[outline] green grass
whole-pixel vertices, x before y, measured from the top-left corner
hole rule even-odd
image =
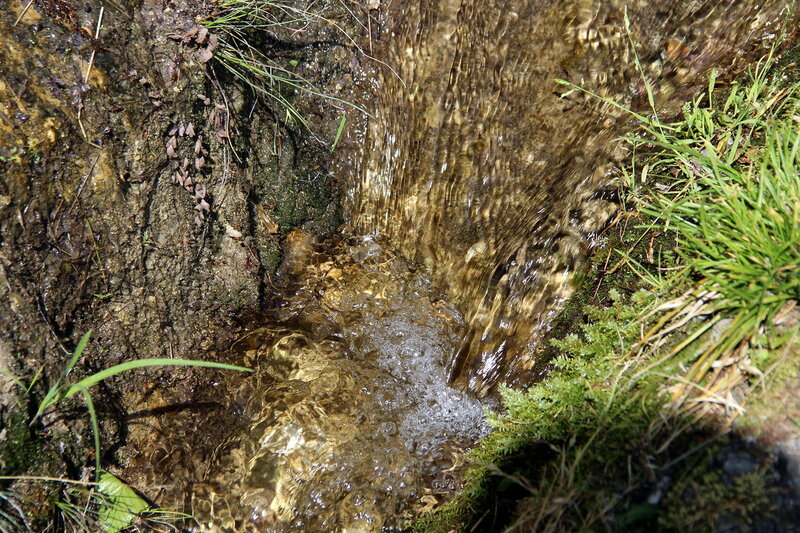
[[[682,120],[664,124],[654,113],[651,118],[630,112],[641,124],[641,133],[627,138],[634,151],[648,155],[639,162],[641,170],[627,173],[627,184],[633,193],[631,198],[639,212],[651,216],[660,230],[675,234],[684,270],[705,293],[718,317],[725,317],[731,320],[726,333],[704,348],[686,377],[695,383],[704,381],[713,365],[725,354],[755,339],[781,311],[793,306],[800,296],[800,278],[794,274],[800,266],[800,185],[798,180],[800,141],[797,127],[800,98],[797,83],[785,83],[777,78],[772,55],[752,68],[745,83],[736,82],[720,97],[713,74],[709,81],[708,90],[684,106]],[[771,336],[769,348],[778,348],[788,337]],[[570,83],[558,80],[576,90],[584,90]],[[689,297],[685,302],[689,306],[694,301]]]
[[[703,351],[686,377],[701,383],[716,361],[725,354],[758,338],[778,314],[800,298],[800,278],[796,274],[800,266],[800,159],[800,138],[797,113],[800,108],[798,84],[785,85],[772,78],[770,59],[753,67],[745,84],[733,83],[722,100],[716,95],[714,77],[710,79],[708,92],[685,106],[682,120],[661,128],[658,124],[642,126],[645,134],[628,139],[636,149],[655,147],[658,151],[651,160],[643,181],[653,185],[638,196],[638,210],[656,218],[666,231],[675,232],[678,244],[677,251],[696,282],[713,296],[713,311],[732,320],[725,334]],[[769,348],[778,348],[785,339],[773,334],[769,339]]]
[[[494,430],[471,454],[475,462],[460,496],[415,524],[415,531],[565,531],[718,530],[724,523],[746,528],[773,511],[774,480],[766,469],[724,481],[712,466],[714,454],[725,446],[727,423],[743,409],[729,394],[734,388],[747,394],[780,359],[798,351],[798,327],[775,327],[800,296],[800,139],[798,82],[784,80],[770,58],[752,68],[747,79],[720,90],[712,76],[707,91],[686,105],[679,120],[664,123],[657,115],[630,114],[640,123],[640,132],[627,138],[635,155],[623,178],[628,208],[622,219],[629,231],[616,241],[621,248],[594,256],[595,275],[586,274],[578,298],[593,305],[568,305],[570,314],[557,320],[558,337],[551,344],[555,355],[549,377],[525,391],[502,391],[504,410],[489,417]],[[562,80],[572,90],[585,90]]]
[[[219,47],[214,52],[214,57],[224,69],[255,92],[274,102],[285,114],[285,119],[307,126],[306,118],[292,104],[293,94],[302,91],[366,112],[356,105],[324,93],[296,72],[297,60],[283,61],[264,51],[264,47],[260,45],[266,36],[274,35],[275,29],[280,28],[299,35],[312,25],[335,26],[346,40],[351,40],[333,21],[326,19],[321,10],[315,11],[301,9],[289,3],[276,0],[217,0],[213,13],[201,22],[204,26],[219,36]],[[334,149],[341,133],[338,131]]]
[[[699,99],[686,106],[683,121],[672,125],[675,129],[663,133],[653,127],[644,127],[652,137],[635,137],[629,140],[635,145],[654,145],[664,149],[649,168],[650,180],[660,184],[639,201],[640,209],[659,218],[665,227],[678,234],[679,253],[695,273],[705,279],[705,287],[721,292],[716,308],[737,314],[745,311],[751,321],[762,323],[775,315],[788,300],[800,296],[800,278],[794,274],[800,263],[800,188],[798,158],[800,139],[794,115],[799,109],[797,86],[781,89],[765,82],[767,67],[762,65],[752,73],[750,86],[744,88],[735,83],[722,106],[703,106]],[[714,99],[712,81],[707,99]]]
[[[59,378],[47,392],[40,402],[36,413],[31,422],[32,426],[47,409],[68,398],[78,393],[82,394],[86,402],[94,437],[96,466],[95,473],[98,480],[100,475],[100,431],[92,397],[88,389],[108,378],[124,372],[144,367],[189,366],[251,372],[251,369],[234,365],[206,361],[182,359],[158,358],[150,358],[128,361],[98,372],[70,385],[64,383],[81,356],[92,334],[89,330],[81,339]]]

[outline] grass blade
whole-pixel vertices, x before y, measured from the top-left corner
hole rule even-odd
[[[101,460],[100,431],[97,417],[93,401],[90,392],[85,388],[81,388],[80,391],[83,395],[86,401],[94,437],[95,457],[95,481],[100,482],[100,466]]]
[[[92,375],[71,386],[62,397],[64,399],[72,396],[83,389],[87,389],[97,384],[103,380],[123,372],[139,368],[159,366],[181,366],[200,367],[247,372],[253,372],[250,368],[227,364],[207,361],[183,359],[159,358],[148,358],[138,360],[130,361],[116,365]]]

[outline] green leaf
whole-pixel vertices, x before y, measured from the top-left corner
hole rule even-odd
[[[93,386],[105,379],[126,371],[138,368],[158,366],[189,366],[211,368],[248,372],[252,372],[252,369],[234,365],[198,360],[177,359],[165,358],[147,358],[138,360],[130,361],[116,365],[92,375],[71,386],[61,398],[62,399],[68,398],[80,391]]]
[[[93,401],[91,395],[87,389],[83,388],[79,390],[83,394],[87,404],[87,408],[89,412],[94,438],[95,454],[95,479],[99,481],[100,471],[101,450],[100,441],[100,430]]]
[[[103,471],[98,484],[97,491],[104,496],[99,511],[99,518],[102,529],[108,533],[118,533],[131,525],[136,516],[149,508],[148,503],[138,495],[127,485],[109,472]]]
[[[79,342],[74,352],[72,357],[69,362],[64,371],[64,378],[68,377],[69,374],[81,356],[84,350],[90,339],[93,330],[88,330],[83,336]]]
[[[347,120],[346,114],[343,112],[340,121],[336,134],[331,150],[333,152],[338,144],[340,140],[344,130]]]
[[[79,342],[70,360],[64,369],[62,375],[48,391],[40,403],[36,413],[31,422],[32,423],[50,406],[58,402],[64,398],[62,382],[69,374],[81,356],[90,339],[92,331],[88,330],[83,336]]]

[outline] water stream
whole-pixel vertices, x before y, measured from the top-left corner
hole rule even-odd
[[[353,169],[357,178],[348,189],[347,206],[355,232],[382,234],[405,255],[427,266],[434,279],[463,310],[471,329],[448,364],[453,380],[462,388],[484,395],[499,383],[521,384],[535,377],[535,344],[558,306],[569,293],[568,279],[597,233],[615,210],[614,166],[626,153],[616,138],[624,134],[631,122],[617,109],[579,93],[561,98],[568,88],[554,82],[557,77],[568,80],[639,111],[646,111],[647,101],[643,75],[653,84],[657,108],[669,115],[701,86],[712,67],[728,78],[770,47],[780,22],[783,2],[690,1],[664,2],[506,0],[494,2],[443,0],[435,2],[391,2],[386,12],[385,29],[380,38],[381,58],[395,70],[380,69],[369,120],[344,166]],[[633,42],[644,72],[639,72],[634,62]]]
[[[770,47],[780,24],[782,2],[679,1],[657,2],[512,0],[492,2],[457,0],[414,2],[396,0],[381,6],[382,26],[375,34],[374,53],[384,63],[366,63],[362,80],[371,117],[353,120],[360,125],[343,146],[336,174],[345,187],[345,207],[352,234],[323,245],[300,233],[293,234],[283,272],[294,284],[266,327],[253,331],[236,345],[239,354],[257,369],[256,377],[228,394],[240,402],[247,429],[243,437],[219,453],[207,479],[213,495],[193,493],[194,513],[210,529],[266,531],[375,531],[399,525],[407,514],[442,501],[457,485],[462,451],[485,431],[478,399],[500,384],[522,384],[536,378],[535,344],[569,292],[569,278],[617,208],[615,163],[627,156],[617,138],[632,126],[627,116],[610,106],[576,92],[570,94],[553,80],[562,77],[641,112],[648,105],[642,75],[653,83],[657,107],[667,115],[703,85],[710,68],[716,67],[727,80]],[[635,67],[633,42],[643,71]]]
[[[463,451],[485,432],[481,404],[467,393],[448,387],[444,362],[457,347],[464,328],[463,316],[442,295],[424,272],[392,249],[385,241],[372,237],[349,237],[315,246],[310,235],[296,230],[290,237],[285,268],[296,282],[289,297],[271,313],[269,325],[250,331],[233,348],[256,373],[225,392],[230,401],[239,405],[246,429],[233,445],[223,446],[204,486],[193,488],[193,514],[209,529],[257,531],[380,531],[384,527],[398,526],[411,507],[440,502],[459,486],[459,473],[464,466]]]

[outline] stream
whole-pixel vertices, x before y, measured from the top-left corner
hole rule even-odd
[[[554,313],[570,292],[568,280],[619,205],[614,191],[626,150],[618,139],[633,127],[629,117],[614,107],[575,91],[553,81],[562,78],[636,111],[649,113],[643,75],[652,83],[656,107],[669,117],[702,86],[713,67],[724,81],[746,68],[750,59],[765,53],[779,30],[783,2],[680,1],[676,2],[520,1],[479,2],[444,0],[430,3],[393,2],[388,9],[382,59],[394,68],[395,74],[381,69],[369,120],[347,163],[357,177],[347,189],[347,213],[356,232],[382,234],[406,256],[426,266],[435,281],[464,312],[470,331],[447,364],[455,385],[483,396],[500,384],[523,385],[542,373],[535,348]],[[632,42],[643,70],[637,70]]]
[[[463,452],[484,432],[479,400],[501,385],[524,386],[543,372],[534,348],[570,291],[569,278],[598,241],[598,235],[620,207],[615,190],[619,164],[628,155],[618,138],[633,127],[629,117],[611,106],[555,83],[562,77],[637,111],[648,113],[644,76],[652,83],[658,111],[672,114],[703,85],[712,67],[718,69],[721,81],[732,78],[772,45],[781,17],[781,2],[575,2],[443,0],[423,3],[396,1],[384,6],[382,27],[376,36],[377,59],[362,72],[371,118],[358,117],[338,159],[337,176],[344,184],[347,231],[333,243],[316,243],[297,235],[283,269],[296,284],[274,314],[272,324],[252,332],[240,342],[246,360],[258,366],[259,384],[250,383],[245,410],[251,422],[242,446],[232,449],[221,462],[237,490],[224,495],[226,513],[211,513],[224,528],[246,523],[231,510],[249,508],[251,520],[244,530],[375,532],[400,527],[404,518],[447,500],[463,472]],[[643,71],[637,71],[633,43]]]

